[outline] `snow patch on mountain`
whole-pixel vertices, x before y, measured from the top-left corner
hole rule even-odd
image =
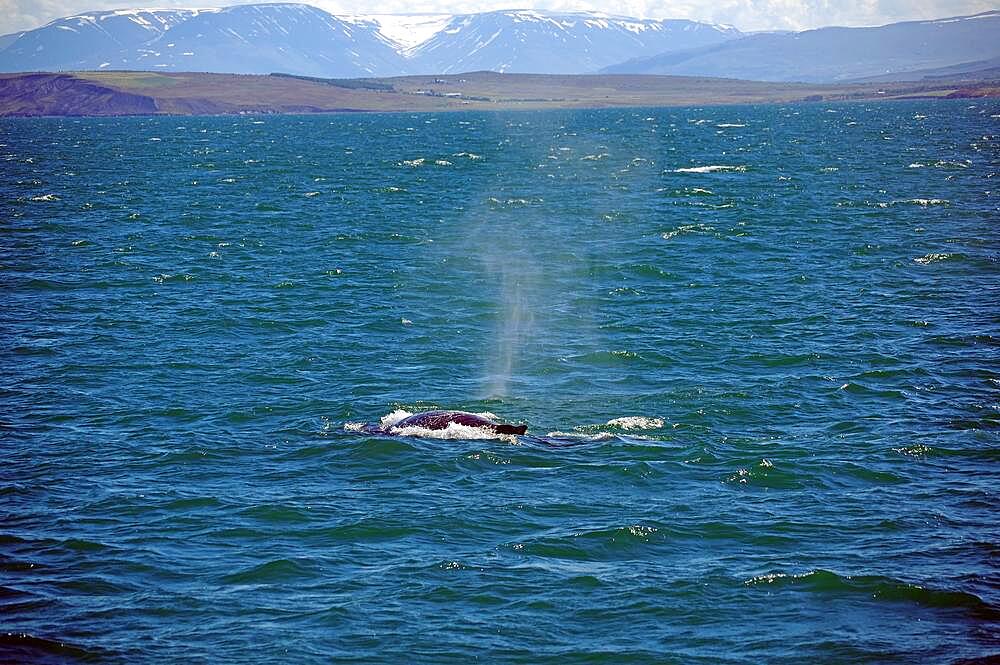
[[[397,46],[404,55],[416,47],[432,38],[436,34],[445,28],[454,17],[450,14],[402,14],[398,15],[382,14],[371,14],[367,15],[354,15],[341,17],[344,21],[374,23],[382,36]]]

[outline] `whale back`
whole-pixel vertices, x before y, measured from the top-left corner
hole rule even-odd
[[[418,427],[433,430],[439,430],[446,429],[450,423],[455,423],[466,426],[488,429],[498,433],[507,434],[522,435],[526,433],[527,425],[513,425],[498,423],[480,415],[461,411],[441,411],[428,411],[412,415],[394,424],[392,429],[400,429],[408,427]]]

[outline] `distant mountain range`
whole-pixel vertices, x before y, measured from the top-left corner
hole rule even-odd
[[[360,77],[481,70],[512,72],[577,73],[595,70],[635,57],[718,43],[742,35],[732,28],[682,20],[655,21],[613,17],[592,13],[544,13],[532,11],[502,11],[454,16],[430,15],[391,16],[377,15],[336,16],[305,4],[258,4],[206,10],[124,10],[88,13],[59,19],[11,39],[0,36],[0,43],[9,42],[0,52],[0,71],[130,70],[259,73],[281,72],[324,77]],[[413,34],[427,37],[415,42]]]
[[[648,20],[608,16],[594,13],[543,13],[535,11],[499,11],[453,17],[427,40],[405,52],[417,73],[448,73],[484,70],[514,73],[576,74],[592,72],[633,57],[638,53],[653,55],[664,52],[713,45],[742,36],[736,28],[683,20]]]
[[[460,15],[334,15],[309,5],[286,3],[235,6],[221,9],[125,10],[94,12],[58,19],[36,29],[0,37],[0,72],[44,71],[127,70],[256,73],[284,72],[299,75],[335,78],[438,74],[485,70],[510,73],[574,74],[600,72],[674,74],[780,81],[834,81],[893,76],[917,78],[940,71],[953,75],[968,71],[985,71],[1000,55],[1000,11],[943,20],[899,23],[876,28],[827,28],[797,33],[745,34],[728,26],[682,20],[635,19],[590,12],[550,12],[510,10]]]
[[[913,77],[907,73],[948,68],[950,74],[977,70],[982,62],[1000,57],[1000,10],[975,15],[928,21],[901,22],[880,27],[864,28],[833,27],[794,33],[766,33],[746,36],[720,44],[635,59],[603,69],[605,73],[631,73],[711,76],[768,81],[832,82],[877,77],[900,80]]]

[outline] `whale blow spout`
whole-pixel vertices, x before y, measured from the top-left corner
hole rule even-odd
[[[515,425],[499,423],[480,415],[468,412],[439,410],[418,413],[410,416],[392,425],[391,430],[399,430],[411,427],[422,428],[432,430],[443,430],[453,423],[470,427],[486,429],[500,434],[517,435],[525,435],[527,428],[526,424]]]

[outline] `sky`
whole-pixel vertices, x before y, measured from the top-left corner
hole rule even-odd
[[[648,18],[682,18],[728,24],[745,31],[779,29],[801,30],[831,25],[852,26],[870,26],[906,20],[928,19],[972,14],[1000,7],[1000,0],[616,0],[484,0],[304,0],[308,3],[336,14],[395,13],[468,13],[510,8],[548,10],[596,10],[612,14]],[[248,4],[253,0],[0,0],[0,35],[37,27],[53,19],[94,10],[129,8],[209,7]]]

